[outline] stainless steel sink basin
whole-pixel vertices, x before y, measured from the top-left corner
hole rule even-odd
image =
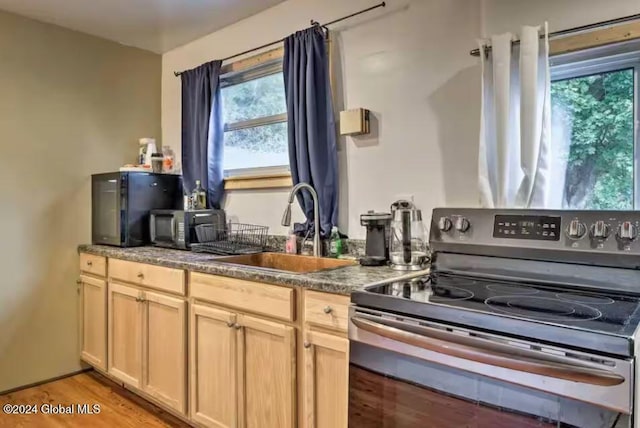
[[[327,270],[345,266],[353,265],[357,262],[351,260],[335,259],[279,253],[267,252],[254,254],[234,256],[221,257],[214,260],[218,262],[247,266],[291,273],[309,273]]]

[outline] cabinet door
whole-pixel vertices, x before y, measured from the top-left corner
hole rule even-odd
[[[116,283],[110,282],[108,288],[108,372],[120,380],[130,385],[141,388],[142,339],[142,304],[140,300],[140,291],[136,288]]]
[[[349,343],[348,339],[323,333],[310,331],[305,333],[304,370],[304,391],[305,423],[307,428],[348,428],[348,411]]]
[[[190,398],[190,415],[192,420],[209,427],[224,428],[234,428],[238,426],[237,349],[236,314],[200,305],[194,304],[191,306],[190,325]]]
[[[107,296],[107,286],[106,281],[83,276],[81,276],[79,281],[80,289],[81,312],[80,316],[81,320],[81,358],[88,363],[95,367],[103,370],[107,369],[107,357],[106,353],[107,347],[107,322],[106,318]]]
[[[161,402],[186,415],[186,301],[157,293],[144,291],[142,299],[143,303],[143,326],[142,389]]]
[[[295,424],[295,379],[295,332],[293,327],[238,314],[238,323],[242,328],[238,330],[239,338],[239,353],[241,370],[239,371],[240,425],[247,428],[292,428]]]

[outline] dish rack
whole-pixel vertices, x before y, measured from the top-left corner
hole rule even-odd
[[[222,225],[208,224],[196,225],[195,230],[199,243],[194,243],[191,247],[192,251],[209,253],[221,255],[233,255],[250,254],[263,252],[267,244],[267,237],[268,227],[256,225],[239,223],[230,223]]]

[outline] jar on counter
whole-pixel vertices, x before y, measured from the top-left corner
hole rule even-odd
[[[173,151],[170,146],[166,145],[164,146],[163,147],[163,154],[164,158],[163,163],[163,172],[168,173],[173,173],[174,171],[174,161],[175,155]]]

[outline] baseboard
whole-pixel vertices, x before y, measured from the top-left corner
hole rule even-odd
[[[91,366],[83,369],[66,374],[51,378],[29,384],[17,387],[3,391],[0,391],[0,396],[12,393],[34,387],[44,384],[60,380],[65,378],[70,377],[93,370]]]

